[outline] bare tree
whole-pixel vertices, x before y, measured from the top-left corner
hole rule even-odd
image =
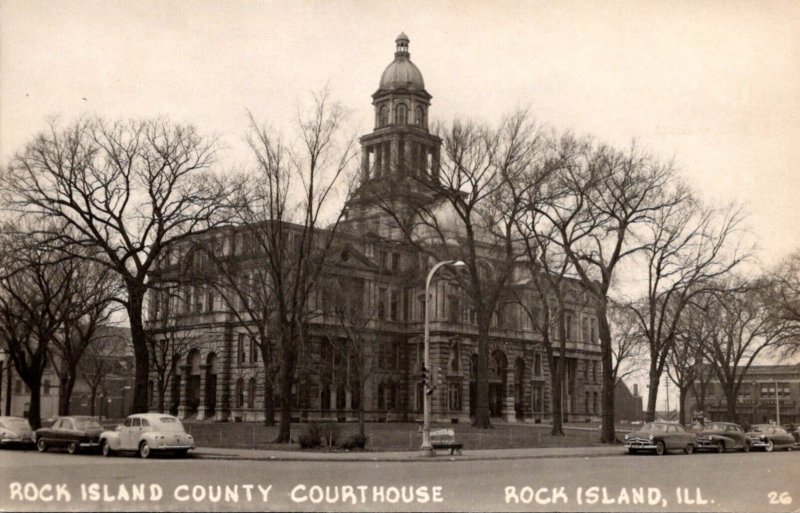
[[[9,227],[5,227],[1,244],[14,250],[6,254],[6,260],[0,264],[4,272],[0,280],[0,336],[4,341],[11,361],[20,377],[30,389],[30,401],[28,413],[28,421],[35,429],[40,426],[41,381],[49,360],[52,343],[64,325],[65,313],[69,311],[70,294],[76,275],[74,261],[59,261],[49,252],[42,249],[35,237],[26,232],[20,233]]]
[[[342,141],[343,110],[323,92],[315,95],[310,110],[298,114],[300,142],[295,150],[284,143],[278,135],[260,126],[251,117],[251,129],[248,142],[256,163],[248,190],[243,194],[237,214],[259,259],[261,268],[252,275],[268,296],[269,302],[258,306],[268,308],[271,332],[262,338],[262,357],[267,365],[277,365],[280,404],[277,443],[289,443],[292,406],[292,393],[298,361],[308,337],[308,322],[314,314],[308,307],[316,284],[327,264],[328,256],[343,214],[330,206],[339,186],[346,182],[348,169],[354,156],[352,137]]]
[[[645,242],[642,255],[646,263],[648,291],[642,299],[629,304],[639,323],[640,331],[647,341],[649,352],[649,386],[646,421],[654,421],[659,384],[677,339],[682,315],[692,298],[717,286],[718,280],[748,257],[749,252],[740,250],[739,241],[734,239],[744,218],[741,210],[731,207],[723,211],[704,208],[688,194],[681,184],[676,184],[676,190],[663,192],[670,199],[663,201],[664,207],[653,212],[651,222],[646,223],[640,234]],[[686,352],[672,355],[679,360],[692,354],[686,347]],[[681,380],[682,393],[689,385]],[[685,370],[685,364],[678,367]]]
[[[476,404],[474,426],[481,428],[491,427],[489,401],[489,333],[492,321],[504,299],[514,299],[507,289],[516,262],[523,252],[517,243],[516,219],[521,210],[521,194],[513,194],[509,186],[530,164],[539,141],[536,128],[528,113],[524,111],[505,117],[495,129],[468,122],[454,121],[449,127],[438,127],[438,134],[443,140],[440,167],[421,173],[411,170],[403,174],[412,182],[398,181],[389,186],[391,190],[375,190],[373,199],[389,217],[393,228],[399,230],[406,241],[432,261],[459,260],[466,264],[465,272],[456,274],[455,278],[469,300],[469,307],[475,311],[478,350]]]
[[[707,357],[714,369],[715,375],[726,398],[728,420],[736,421],[736,400],[749,368],[761,354],[780,347],[795,336],[793,326],[785,322],[776,322],[769,314],[768,310],[770,285],[766,278],[747,282],[739,280],[729,282],[727,291],[716,293],[717,300],[704,313],[704,318],[709,326],[709,340],[705,348]]]
[[[603,145],[595,146],[586,141],[576,141],[572,136],[564,136],[560,142],[561,161],[559,184],[564,190],[558,201],[543,207],[540,214],[546,216],[558,233],[558,241],[587,292],[591,295],[593,306],[597,314],[602,357],[603,377],[601,442],[613,444],[616,440],[614,425],[614,393],[612,341],[608,316],[609,293],[619,264],[629,256],[642,250],[643,244],[634,234],[637,227],[651,220],[656,212],[681,201],[681,197],[664,193],[673,179],[673,169],[633,147],[625,153]]]
[[[15,156],[2,177],[2,185],[12,209],[22,215],[47,219],[51,227],[40,231],[52,248],[94,261],[116,272],[126,291],[120,301],[128,313],[135,358],[136,374],[133,398],[133,412],[145,412],[148,404],[149,355],[144,327],[143,308],[152,266],[164,249],[196,232],[225,221],[231,187],[207,171],[214,162],[215,143],[200,136],[193,127],[174,124],[162,119],[122,122],[106,122],[102,118],[77,121],[63,129],[55,123],[32,140],[23,151]]]
[[[115,373],[119,367],[120,356],[127,353],[127,339],[119,335],[116,330],[105,324],[95,331],[94,335],[79,361],[78,371],[88,385],[90,392],[90,415],[95,416],[96,412],[95,407],[99,391],[103,390],[106,378],[110,375]]]
[[[626,306],[614,301],[610,301],[608,311],[612,341],[612,355],[613,359],[612,376],[615,382],[621,379],[640,373],[645,365],[647,359],[646,350],[646,341],[640,330],[635,314]]]
[[[116,277],[109,269],[91,261],[81,260],[70,256],[69,263],[75,266],[75,276],[67,293],[69,299],[64,305],[67,310],[64,314],[62,328],[52,342],[51,359],[53,368],[59,379],[59,415],[69,415],[72,392],[78,375],[78,365],[85,351],[94,339],[97,332],[109,319],[113,312],[112,303],[120,292]]]
[[[770,275],[771,292],[768,296],[770,315],[776,323],[782,323],[789,329],[794,330],[794,336],[787,338],[781,349],[783,357],[792,357],[800,353],[800,251],[795,251],[782,262]]]

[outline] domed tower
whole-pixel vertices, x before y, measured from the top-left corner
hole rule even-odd
[[[397,38],[394,59],[382,73],[378,90],[372,94],[374,110],[374,131],[359,138],[362,148],[361,189],[350,206],[360,206],[358,214],[350,210],[348,217],[352,220],[354,213],[359,217],[367,215],[371,194],[378,190],[389,191],[402,189],[405,193],[416,192],[430,196],[431,192],[424,182],[438,183],[439,162],[441,139],[428,131],[428,112],[432,96],[426,90],[422,74],[417,66],[410,60],[409,39],[403,32]]]

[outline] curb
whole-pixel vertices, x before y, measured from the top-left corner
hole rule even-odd
[[[363,456],[359,457],[346,456],[331,458],[303,457],[302,458],[286,456],[253,456],[234,454],[229,455],[225,454],[203,453],[189,455],[193,459],[199,459],[225,461],[259,461],[282,462],[311,462],[315,463],[362,462],[424,463],[468,461],[486,461],[509,460],[543,459],[578,458],[584,459],[606,457],[628,456],[624,451],[602,453],[542,454],[478,455],[463,455],[459,456],[447,455],[430,457],[411,454],[406,458],[390,458],[378,456],[372,457]]]

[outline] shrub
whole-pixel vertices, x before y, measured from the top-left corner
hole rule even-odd
[[[367,441],[367,436],[363,435],[357,433],[348,438],[344,440],[340,443],[340,448],[350,450],[355,449],[364,449],[366,445]]]
[[[321,446],[321,427],[317,424],[309,424],[304,433],[300,434],[298,438],[298,442],[301,448],[307,449],[308,448],[315,448]]]

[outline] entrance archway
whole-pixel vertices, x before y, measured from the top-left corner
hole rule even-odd
[[[188,374],[187,379],[186,396],[187,415],[192,415],[197,413],[200,402],[200,385],[201,379],[200,358],[200,354],[198,350],[194,349],[187,355]]]

